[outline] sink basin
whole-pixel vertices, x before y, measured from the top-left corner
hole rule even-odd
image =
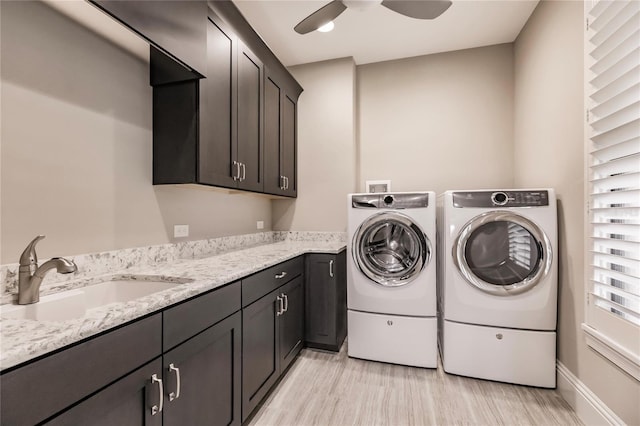
[[[135,280],[121,279],[103,282],[76,289],[41,297],[38,303],[27,305],[4,305],[0,307],[0,317],[8,319],[21,319],[45,321],[62,321],[86,316],[87,311],[113,303],[122,303],[175,287],[184,283],[186,281],[178,282]]]

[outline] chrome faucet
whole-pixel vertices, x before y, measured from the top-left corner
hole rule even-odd
[[[35,249],[35,245],[46,236],[40,234],[30,242],[20,257],[18,304],[22,305],[35,303],[39,301],[39,292],[42,281],[49,270],[56,268],[58,273],[68,274],[77,271],[77,267],[75,263],[64,258],[55,257],[44,263],[39,267]]]

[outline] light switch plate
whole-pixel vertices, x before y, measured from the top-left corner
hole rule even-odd
[[[189,236],[189,225],[174,225],[174,238],[178,238],[187,237]]]
[[[257,229],[264,229],[264,221],[257,221]]]

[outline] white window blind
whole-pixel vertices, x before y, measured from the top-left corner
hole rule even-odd
[[[591,266],[586,325],[585,329],[622,355],[625,361],[640,368],[640,1],[604,1],[588,4],[586,44],[587,88],[589,163],[590,250]],[[631,374],[640,380],[640,369],[636,368]]]

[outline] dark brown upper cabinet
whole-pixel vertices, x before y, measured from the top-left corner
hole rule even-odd
[[[264,116],[264,132],[265,170],[264,174],[265,180],[264,192],[272,194],[294,197],[297,195],[297,141],[296,137],[297,131],[296,125],[297,121],[297,96],[292,96],[287,88],[285,83],[280,81],[266,69],[265,75]]]
[[[206,79],[186,79],[177,64],[161,52],[152,49],[151,70],[154,100],[153,121],[154,142],[153,165],[153,184],[174,184],[191,183],[295,197],[297,192],[296,171],[296,103],[302,89],[239,13],[236,7],[229,1],[210,2],[206,26]]]
[[[208,78],[200,81],[200,130],[198,152],[199,163],[197,182],[204,184],[263,192],[262,93],[263,66],[261,61],[237,38],[232,30],[214,14],[210,13],[207,29],[207,60]]]
[[[90,0],[93,4],[125,25],[192,72],[198,77],[206,76],[206,32],[207,2],[199,0],[148,0],[140,1],[128,0]]]

